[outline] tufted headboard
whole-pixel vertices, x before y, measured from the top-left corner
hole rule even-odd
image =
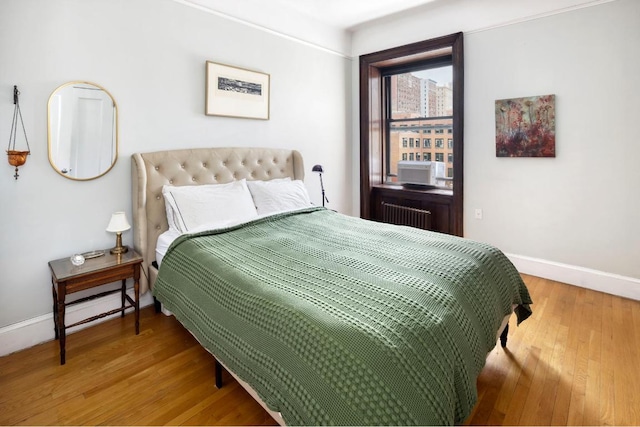
[[[285,149],[259,148],[200,148],[139,153],[132,154],[132,198],[134,245],[135,250],[143,256],[143,274],[140,280],[140,290],[142,294],[152,286],[158,271],[151,265],[156,256],[155,250],[158,237],[168,229],[164,199],[162,195],[162,185],[191,185],[225,183],[238,179],[261,180],[289,177],[293,179],[304,179],[304,170],[302,156],[298,151]]]

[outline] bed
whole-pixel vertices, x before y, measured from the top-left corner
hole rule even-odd
[[[232,185],[285,181],[287,188],[305,178],[301,154],[294,150],[263,148],[206,148],[133,154],[132,159],[134,246],[144,257],[141,291],[151,289],[155,296],[280,424],[303,425],[435,425],[463,423],[477,400],[476,379],[513,310],[520,323],[530,315],[530,297],[516,269],[497,248],[471,240],[394,225],[375,223],[310,205],[226,223],[213,229],[193,227],[170,242],[157,268],[158,243],[177,222],[165,203],[168,189],[200,191],[215,184]]]

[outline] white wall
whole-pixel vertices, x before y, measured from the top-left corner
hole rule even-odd
[[[473,20],[474,2],[455,0],[456,5],[469,8],[437,12],[438,3],[431,9],[389,22],[383,22],[363,28],[354,34],[353,53],[358,55],[464,30],[465,80],[465,170],[464,221],[465,237],[492,243],[507,253],[526,270],[548,277],[640,299],[640,200],[638,196],[640,147],[636,125],[640,85],[637,72],[640,67],[640,3],[636,0],[618,0],[502,26]],[[546,94],[556,94],[556,159],[496,158],[494,103],[497,99]],[[483,209],[484,219],[475,220],[472,213],[476,207]],[[603,284],[596,283],[603,275],[611,279]],[[355,68],[352,77],[355,85],[359,76]],[[568,272],[578,273],[579,277],[568,279]],[[357,123],[353,123],[354,135],[358,136]],[[354,147],[354,163],[359,154]],[[623,283],[611,283],[621,277]],[[354,102],[354,116],[359,113]],[[354,85],[354,101],[358,96]]]
[[[0,13],[0,134],[8,138],[13,110],[12,88],[15,83],[22,93],[20,101],[32,153],[15,182],[11,165],[0,166],[0,273],[0,327],[50,316],[52,303],[48,261],[80,252],[113,246],[115,237],[105,231],[112,211],[125,210],[131,220],[130,155],[135,152],[210,146],[262,146],[300,149],[306,161],[306,183],[314,203],[321,204],[318,176],[310,172],[312,164],[323,163],[330,207],[348,213],[352,210],[351,188],[343,183],[351,182],[350,163],[351,63],[349,59],[169,0],[1,0]],[[49,164],[47,154],[46,108],[49,95],[61,84],[73,80],[85,80],[103,85],[114,97],[119,107],[120,153],[114,169],[102,178],[86,182],[71,181],[57,174]],[[204,116],[205,63],[206,59],[271,74],[271,120],[265,121]],[[123,233],[124,243],[131,245],[131,233]]]
[[[640,182],[640,145],[638,141],[636,100],[640,97],[640,83],[636,71],[640,66],[640,1],[620,0],[615,2],[492,30],[470,34],[465,41],[465,102],[465,206],[467,214],[476,207],[483,208],[484,218],[481,222],[466,214],[465,228],[468,236],[497,244],[508,252],[634,277],[640,278],[640,199],[637,187]],[[494,100],[499,99],[552,93],[556,95],[556,159],[512,159],[495,157]]]

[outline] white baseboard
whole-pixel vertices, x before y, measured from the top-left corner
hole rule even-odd
[[[44,342],[55,339],[54,329],[53,312],[45,315],[40,316],[0,328],[0,357]],[[82,320],[111,310],[121,306],[121,294],[117,293],[68,307],[65,314],[65,324],[72,324]],[[77,331],[120,315],[119,313],[68,329],[67,334],[71,334]],[[140,297],[140,308],[153,304],[153,298],[149,291]],[[133,290],[126,291],[133,297]],[[127,314],[134,310],[128,309]]]
[[[521,273],[552,280],[602,292],[636,300],[640,300],[640,279],[609,273],[591,269],[513,254],[506,254],[511,261]]]

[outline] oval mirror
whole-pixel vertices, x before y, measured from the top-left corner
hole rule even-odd
[[[48,104],[48,146],[49,160],[53,168],[64,177],[76,180],[91,180],[106,174],[114,165],[117,159],[118,146],[117,125],[117,105],[107,90],[96,84],[87,82],[69,82],[59,87],[51,94]]]

